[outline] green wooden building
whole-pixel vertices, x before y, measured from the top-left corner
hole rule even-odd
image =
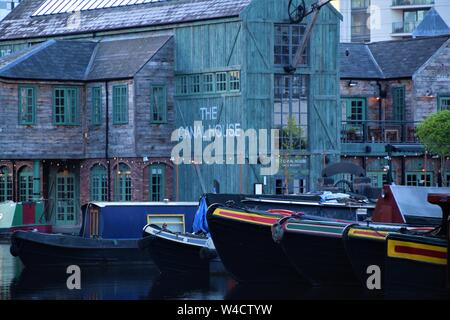
[[[173,200],[197,200],[202,193],[211,191],[253,193],[255,183],[263,184],[265,193],[299,193],[314,190],[322,168],[340,158],[339,44],[339,24],[342,16],[329,4],[321,8],[300,67],[286,72],[302,40],[310,17],[299,23],[291,23],[288,12],[289,0],[214,0],[126,1],[101,7],[91,0],[76,1],[66,0],[56,8],[50,0],[24,0],[0,25],[0,84],[2,109],[0,140],[7,141],[0,151],[0,200],[19,200],[24,184],[20,184],[21,170],[34,173],[29,179],[34,185],[27,194],[52,202],[53,217],[64,216],[63,223],[78,224],[80,219],[67,212],[67,204],[78,206],[90,200],[157,201],[166,198]],[[218,136],[240,136],[253,131],[280,129],[280,169],[267,175],[261,170],[273,154],[258,155],[263,139],[248,139],[241,164],[237,164],[239,155],[218,151],[213,154],[225,163],[211,165],[195,157],[194,150],[207,150],[211,142],[205,141],[181,156],[185,162],[179,165],[172,152],[178,141],[171,141],[171,134],[181,127],[185,133],[194,133],[199,123],[206,130],[213,127]],[[74,107],[67,114],[77,120],[72,123],[55,123],[59,111],[54,105],[63,94]],[[119,104],[127,116],[122,124],[114,117]],[[18,110],[22,94],[29,98],[28,111]],[[37,61],[31,71],[27,68],[29,61]],[[307,0],[307,8],[314,2]],[[70,98],[74,91],[77,98]]]

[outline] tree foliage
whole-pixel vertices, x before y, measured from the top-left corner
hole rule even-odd
[[[450,110],[445,110],[433,114],[425,119],[417,128],[417,135],[428,151],[434,154],[440,155],[442,157],[450,156]]]

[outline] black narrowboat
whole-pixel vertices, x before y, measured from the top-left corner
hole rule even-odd
[[[354,285],[359,284],[353,271],[342,241],[342,237],[345,232],[354,222],[332,221],[311,221],[294,218],[290,218],[279,221],[281,222],[273,227],[273,238],[280,246],[292,265],[296,268],[296,270],[306,278],[314,285],[318,286],[335,285]]]
[[[272,225],[285,216],[293,213],[285,212],[271,213],[263,211],[252,210],[240,207],[228,207],[224,205],[215,204],[210,206],[207,213],[207,221],[215,247],[220,258],[227,271],[231,274],[233,278],[239,282],[283,282],[290,281],[305,282],[305,280],[293,267],[287,259],[280,247],[272,241],[271,230]]]
[[[12,235],[10,251],[13,256],[18,256],[26,267],[41,267],[78,265],[83,266],[144,264],[153,263],[150,258],[141,252],[138,247],[138,241],[141,237],[143,227],[151,221],[158,224],[167,223],[184,230],[186,221],[190,229],[198,203],[168,203],[89,203],[83,207],[83,224],[78,236],[59,234],[47,234],[29,231],[17,231]]]
[[[387,236],[387,250],[385,266],[385,279],[386,289],[393,292],[407,288],[426,289],[427,292],[440,292],[448,294],[448,254],[449,236],[450,194],[428,194],[428,202],[440,206],[442,210],[442,220],[441,227],[434,232],[429,233],[425,235],[417,234],[402,234],[392,233]]]

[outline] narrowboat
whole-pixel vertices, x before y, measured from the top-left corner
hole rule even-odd
[[[187,225],[190,229],[197,207],[197,203],[178,203],[174,202],[150,203],[111,203],[93,202],[82,207],[83,219],[82,227],[78,236],[61,234],[46,234],[38,232],[32,232],[16,231],[11,238],[11,254],[20,258],[24,265],[29,268],[34,267],[65,266],[74,264],[82,266],[145,264],[152,263],[149,257],[142,253],[138,247],[138,241],[141,237],[143,226],[149,223],[159,225],[168,224],[172,230],[184,231]]]
[[[448,222],[450,213],[450,194],[429,194],[428,201],[441,207],[442,209],[442,223],[440,228],[435,231],[425,235],[419,234],[402,234],[392,233],[387,236],[387,250],[385,266],[385,281],[386,289],[394,291],[398,289],[413,288],[426,289],[425,291],[448,293],[448,258],[449,226]]]
[[[291,265],[311,283],[316,286],[337,285],[354,285],[358,284],[357,279],[352,269],[350,262],[346,253],[342,239],[345,230],[351,226],[354,222],[332,221],[311,221],[295,218],[282,219],[278,224],[273,226],[273,240],[280,245],[280,247],[285,254]]]
[[[174,232],[168,229],[166,225],[161,226],[150,224],[145,226],[143,232],[143,237],[139,242],[139,248],[148,254],[158,267],[161,273],[174,275],[177,274],[186,274],[200,276],[209,276],[209,271],[210,261],[217,256],[212,240],[209,235],[209,230],[206,221],[206,215],[207,205],[204,195],[200,200],[199,205],[194,220],[192,233],[188,233]]]
[[[442,220],[442,210],[438,205],[428,202],[427,196],[429,192],[439,192],[444,195],[448,188],[425,188],[421,187],[417,188],[393,186],[386,186],[383,191],[383,195],[377,203],[377,207],[373,216],[373,222],[367,222],[367,225],[354,225],[347,229],[344,235],[344,239],[345,247],[353,268],[364,287],[367,279],[367,267],[374,265],[379,266],[382,274],[382,288],[384,288],[386,251],[386,240],[389,234],[396,234],[401,237],[416,236],[431,237],[440,231]],[[415,226],[410,224],[415,222]]]
[[[47,223],[45,215],[45,207],[44,202],[36,201],[38,202],[15,202],[10,201],[6,202],[0,203],[0,239],[9,240],[13,232],[20,230],[34,230],[45,233],[49,233],[52,229],[51,225]]]
[[[304,278],[293,268],[279,246],[274,243],[271,236],[271,227],[280,219],[294,213],[281,210],[275,210],[271,212],[254,210],[236,206],[232,207],[218,204],[214,204],[208,207],[207,221],[216,250],[223,264],[232,277],[239,282],[284,282],[288,281],[305,282]]]

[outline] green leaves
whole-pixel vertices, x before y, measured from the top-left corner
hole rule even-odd
[[[450,110],[445,110],[433,114],[425,119],[425,121],[418,126],[417,131],[417,135],[419,139],[425,146],[428,151],[434,154],[440,155],[442,157],[450,156]]]

